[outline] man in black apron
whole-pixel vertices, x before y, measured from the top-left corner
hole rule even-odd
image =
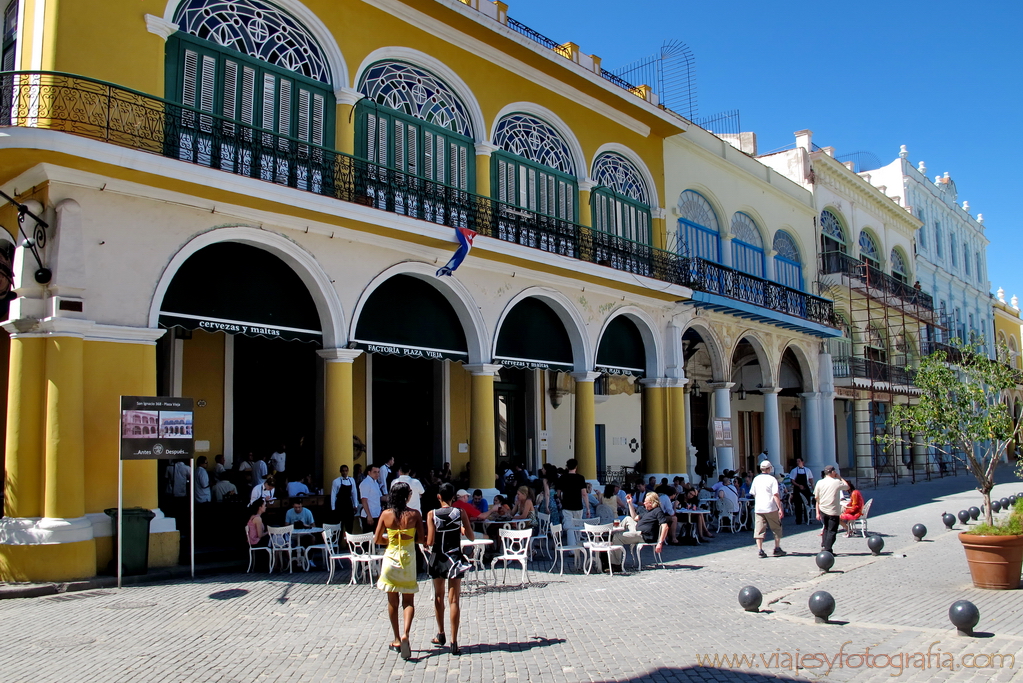
[[[813,478],[811,470],[804,466],[804,462],[801,458],[797,458],[795,468],[790,472],[789,477],[793,487],[793,503],[796,521],[796,525],[808,523],[808,517],[811,493],[813,489]]]
[[[355,510],[358,506],[357,487],[354,478],[349,477],[349,467],[343,464],[340,468],[340,477],[334,480],[331,491],[330,503],[334,521],[341,523],[347,532],[352,533]]]

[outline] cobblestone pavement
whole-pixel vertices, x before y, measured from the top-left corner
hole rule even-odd
[[[0,601],[0,678],[6,683],[65,681],[257,682],[314,681],[584,681],[762,681],[770,678],[839,681],[882,680],[1023,680],[1023,591],[979,591],[972,588],[959,541],[939,522],[942,511],[956,512],[980,498],[966,477],[865,491],[876,500],[869,527],[886,538],[885,555],[871,557],[862,539],[839,539],[835,571],[822,577],[812,559],[819,545],[819,526],[788,526],[783,544],[790,556],[758,560],[748,533],[722,534],[707,546],[668,548],[663,567],[613,576],[547,573],[539,566],[526,586],[485,584],[474,575],[466,583],[462,606],[461,658],[428,643],[435,631],[430,585],[421,582],[409,663],[386,649],[390,634],[381,593],[365,585],[324,585],[325,573],[227,575],[173,583]],[[949,604],[966,597],[981,609],[978,639],[957,638],[946,617]],[[806,607],[809,593],[823,589],[833,593],[838,605],[831,624],[815,625]],[[735,600],[740,587],[756,584],[767,597],[761,614],[743,613]],[[995,663],[988,655],[1020,655],[1014,668],[964,668],[964,653],[969,664]],[[929,526],[926,541],[914,542],[908,529],[919,520]],[[830,658],[845,653],[832,667],[805,656],[822,651]],[[998,496],[1023,490],[1023,482],[999,485]],[[797,653],[808,667],[798,670],[786,663]],[[956,669],[936,668],[954,656]],[[911,657],[932,648],[930,660]],[[729,658],[712,667],[715,655]],[[862,662],[867,647],[873,660]]]

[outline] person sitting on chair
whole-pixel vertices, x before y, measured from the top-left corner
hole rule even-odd
[[[294,506],[288,511],[285,518],[285,525],[294,525],[296,529],[302,529],[311,528],[315,525],[312,512],[305,508],[301,498],[297,498],[292,501]]]
[[[849,495],[849,499],[844,508],[840,516],[840,524],[845,531],[848,537],[852,537],[851,522],[862,517],[864,503],[862,495],[853,482],[847,480]]]
[[[662,509],[660,500],[658,495],[651,491],[646,494],[642,504],[644,510],[641,514],[636,512],[631,494],[626,497],[629,513],[624,522],[626,529],[621,535],[623,543],[636,543],[641,540],[647,543],[655,543],[655,553],[663,553],[670,527],[670,520]],[[613,557],[609,560],[613,564],[620,564],[620,555],[617,563]]]

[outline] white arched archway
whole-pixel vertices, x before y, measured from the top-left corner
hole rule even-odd
[[[319,314],[324,348],[344,347],[348,341],[342,306],[329,277],[311,254],[292,241],[276,233],[256,228],[238,226],[214,229],[196,236],[184,245],[170,260],[159,280],[151,302],[148,325],[156,329],[163,299],[175,275],[188,258],[205,247],[218,243],[231,242],[250,245],[272,253],[286,263],[299,277],[306,286]]]
[[[411,48],[396,46],[388,46],[373,51],[363,60],[354,76],[352,87],[357,88],[366,70],[377,62],[392,60],[406,62],[430,72],[446,83],[459,98],[465,107],[473,126],[474,142],[479,143],[484,141],[487,129],[481,108],[472,90],[455,71],[433,56]]]
[[[707,348],[707,352],[711,363],[712,382],[730,381],[725,363],[723,344],[707,322],[697,319],[687,325],[682,331],[683,338],[688,331],[692,330],[701,337]]]
[[[652,318],[643,310],[635,306],[624,306],[614,310],[607,318],[600,330],[594,345],[594,358],[598,351],[605,332],[612,321],[619,316],[624,316],[634,323],[639,331],[644,344],[646,366],[645,371],[647,378],[658,378],[662,376],[661,348],[656,326]]]
[[[557,290],[541,287],[531,287],[516,295],[506,304],[499,318],[492,337],[491,358],[496,354],[496,346],[502,326],[509,312],[519,303],[528,298],[537,298],[549,305],[561,321],[571,342],[573,354],[573,367],[575,372],[591,372],[595,364],[595,352],[587,337],[586,324],[581,315],[569,299]]]
[[[277,6],[303,25],[321,48],[328,63],[330,69],[332,81],[331,85],[337,91],[351,88],[347,66],[340,48],[333,34],[315,13],[298,0],[273,0],[273,4]],[[173,25],[175,12],[183,0],[168,0],[163,17],[166,22]]]
[[[653,210],[661,207],[658,191],[652,174],[643,159],[631,149],[619,143],[605,143],[598,148],[593,156],[593,160],[587,169],[591,178],[593,165],[602,153],[612,153],[620,155],[630,161],[638,170],[649,192],[650,206]]]
[[[816,364],[811,361],[804,348],[797,343],[791,342],[785,346],[779,359],[777,381],[780,382],[781,365],[784,359],[785,351],[791,351],[798,364],[800,373],[803,379],[803,391],[808,392],[814,392],[818,391]]]
[[[397,275],[407,275],[425,281],[440,292],[452,307],[462,326],[466,339],[469,364],[489,363],[489,350],[491,346],[485,323],[479,310],[466,287],[459,280],[452,278],[440,278],[436,276],[436,266],[420,262],[403,262],[390,267],[376,276],[364,289],[354,310],[350,330],[350,337],[354,337],[355,332],[364,307],[369,298],[378,287],[391,278]]]
[[[749,343],[755,353],[761,374],[761,381],[764,387],[775,385],[776,372],[766,345],[753,330],[748,329],[735,336],[737,340],[729,354],[729,381],[731,381],[731,366],[734,362],[735,352],[743,341]]]
[[[588,167],[580,143],[570,127],[554,112],[540,105],[529,102],[515,102],[507,105],[500,110],[494,118],[490,127],[489,140],[493,141],[499,122],[506,116],[516,113],[529,114],[541,119],[554,128],[562,137],[571,152],[578,180],[586,180],[588,175]]]

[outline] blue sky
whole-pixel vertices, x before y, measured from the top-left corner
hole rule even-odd
[[[1019,264],[1019,220],[1012,206],[1013,186],[1023,180],[1013,175],[1023,142],[1023,2],[979,0],[970,3],[893,1],[885,2],[684,2],[675,0],[509,0],[509,15],[558,42],[575,41],[584,52],[600,55],[606,68],[612,69],[657,52],[665,38],[684,41],[695,55],[699,116],[739,108],[743,130],[756,132],[763,153],[793,142],[792,132],[809,127],[817,144],[834,146],[838,156],[858,151],[873,152],[885,165],[897,157],[901,143],[907,145],[914,165],[925,160],[930,178],[948,171],[956,182],[959,198],[970,202],[972,215],[983,214],[989,240],[988,271],[993,291],[1000,286],[1023,299],[1023,269]]]

